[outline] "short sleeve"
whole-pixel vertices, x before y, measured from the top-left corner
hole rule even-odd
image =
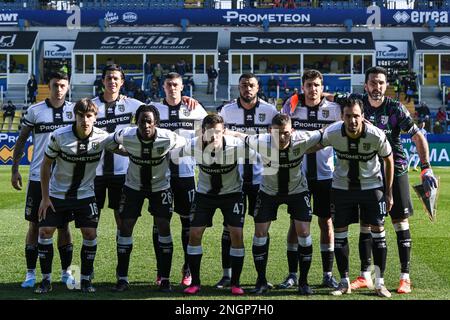
[[[23,125],[33,128],[35,126],[36,122],[34,111],[32,108],[29,108],[25,113],[21,121]]]
[[[379,156],[383,158],[385,158],[389,156],[392,152],[392,149],[390,144],[385,134],[380,129],[380,133],[378,149],[377,151]]]
[[[60,152],[60,145],[56,135],[54,134],[56,133],[52,133],[50,137],[49,142],[45,151],[46,156],[47,156],[52,159],[55,159],[58,155]]]

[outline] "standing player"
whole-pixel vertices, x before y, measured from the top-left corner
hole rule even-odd
[[[95,169],[99,162],[105,147],[118,148],[106,131],[94,127],[97,113],[97,106],[90,99],[82,99],[75,104],[73,111],[75,115],[75,124],[61,128],[52,133],[41,166],[41,178],[42,198],[39,209],[39,238],[38,242],[40,263],[43,279],[40,285],[36,288],[35,292],[42,294],[52,291],[51,278],[53,251],[52,237],[55,229],[75,219],[75,226],[81,230],[83,241],[81,252],[81,292],[92,293],[96,291],[91,282],[91,275],[97,248],[96,231],[98,223],[98,212],[95,200],[94,187]],[[51,167],[56,160],[56,166]]]
[[[402,131],[408,133],[415,144],[421,163],[421,175],[422,183],[426,191],[437,187],[437,181],[434,175],[429,162],[429,149],[427,141],[423,134],[415,124],[405,106],[397,101],[385,96],[387,85],[387,71],[380,67],[372,67],[367,70],[365,76],[365,89],[367,93],[363,95],[350,95],[362,100],[364,104],[364,117],[377,127],[384,131],[393,149],[394,165],[394,175],[393,190],[394,204],[389,213],[397,236],[397,242],[401,268],[400,281],[397,293],[411,293],[411,283],[409,275],[410,265],[411,239],[408,217],[414,214],[409,190],[408,169],[408,161],[401,142],[400,135]],[[370,227],[366,225],[361,225],[360,240],[361,276],[352,282],[352,289],[371,287],[372,283],[370,276],[370,271],[372,243]],[[334,97],[336,103],[341,103],[344,97],[338,96]]]
[[[381,297],[391,297],[390,293],[385,287],[383,277],[386,265],[387,249],[384,227],[385,216],[392,206],[393,159],[392,149],[383,131],[370,124],[364,124],[364,111],[363,102],[358,99],[342,100],[342,117],[345,121],[340,121],[332,125],[325,130],[321,144],[325,146],[333,146],[337,156],[337,161],[332,184],[332,202],[335,207],[334,225],[335,229],[335,249],[336,259],[341,278],[341,282],[336,290],[330,293],[334,295],[349,294],[351,290],[349,279],[349,258],[348,225],[358,221],[357,208],[359,207],[361,221],[370,225],[373,242],[373,250],[376,278],[375,290],[377,295]],[[381,166],[378,157],[382,158],[384,163],[385,181],[384,190]]]
[[[30,287],[34,287],[36,279],[36,264],[38,256],[38,211],[41,198],[40,169],[41,163],[44,157],[44,152],[49,140],[50,134],[55,130],[74,122],[73,105],[65,100],[66,95],[69,88],[69,80],[67,74],[59,73],[52,73],[49,82],[50,95],[47,99],[29,107],[23,118],[21,131],[14,148],[11,182],[12,186],[17,190],[21,190],[22,186],[22,178],[19,172],[19,164],[23,154],[25,143],[30,133],[33,134],[34,149],[30,167],[29,181],[27,191],[25,213],[25,219],[30,222],[26,238],[25,254],[26,258],[27,270],[26,278],[21,286],[25,288]],[[61,281],[65,283],[72,278],[68,267],[71,266],[73,246],[70,232],[67,223],[58,228],[58,250],[60,255],[62,271]]]
[[[203,233],[207,227],[211,227],[215,211],[220,208],[231,237],[232,244],[230,249],[231,263],[231,294],[236,295],[243,295],[244,291],[240,286],[239,281],[244,259],[243,227],[245,216],[242,188],[242,180],[238,165],[239,150],[243,150],[243,142],[239,139],[224,135],[224,122],[221,116],[213,114],[204,118],[202,125],[202,137],[193,139],[183,150],[184,154],[195,156],[196,162],[199,166],[199,172],[198,185],[191,211],[192,216],[188,249],[189,266],[192,273],[192,284],[183,291],[187,294],[197,294],[200,290],[200,268],[203,251],[202,244]]]
[[[163,86],[165,93],[165,98],[163,103],[154,103],[153,105],[158,109],[160,116],[160,127],[174,131],[184,137],[190,139],[194,137],[196,128],[201,126],[201,122],[207,113],[201,105],[192,110],[187,105],[182,102],[183,81],[181,76],[177,73],[169,73],[165,78]],[[189,232],[190,220],[189,222],[190,208],[192,203],[195,190],[194,167],[194,162],[192,157],[179,157],[178,151],[171,151],[171,160],[170,164],[171,178],[170,183],[174,198],[174,211],[179,214],[181,223],[181,236],[184,255],[184,264],[182,270],[182,279],[181,284],[188,286],[191,284],[191,277],[187,260],[187,247],[189,239]],[[153,242],[156,256],[159,256],[160,250],[158,247],[158,233],[155,223],[153,233]],[[160,276],[158,267],[158,278]]]
[[[120,205],[121,228],[117,241],[117,254],[118,258],[117,271],[118,281],[115,287],[115,291],[121,292],[129,289],[128,276],[128,268],[133,245],[132,235],[134,227],[141,212],[144,201],[146,198],[150,201],[148,210],[154,217],[155,223],[158,229],[158,246],[161,250],[159,258],[159,269],[161,276],[161,281],[158,289],[163,292],[172,292],[169,280],[173,253],[173,244],[170,229],[170,221],[172,214],[172,192],[170,188],[169,151],[185,145],[188,141],[170,130],[157,128],[159,124],[159,111],[152,105],[141,105],[136,112],[137,127],[127,127],[115,133],[114,138],[116,142],[123,145],[129,154],[130,164],[126,176],[126,180]]]
[[[320,248],[322,260],[323,276],[322,286],[336,288],[338,284],[332,275],[332,271],[334,259],[334,242],[333,227],[330,209],[330,202],[331,184],[334,168],[333,150],[331,146],[313,153],[307,154],[304,158],[302,169],[308,181],[308,188],[313,198],[314,214],[318,216],[318,222],[320,229]],[[282,112],[291,116],[294,129],[306,131],[316,130],[341,119],[340,105],[328,101],[322,96],[323,90],[323,76],[318,70],[307,70],[302,77],[302,86],[303,94],[297,94],[288,99],[283,107]],[[295,285],[297,281],[297,250],[298,244],[293,221],[292,219],[288,234],[287,255],[289,274],[285,281],[278,286],[281,289],[286,289]]]
[[[254,74],[248,73],[243,73],[239,79],[239,97],[236,101],[222,107],[220,114],[223,118],[227,128],[233,130],[245,133],[250,135],[267,132],[273,118],[278,112],[274,106],[258,98],[257,94],[259,90],[258,80]],[[243,176],[243,192],[246,206],[248,201],[248,213],[253,217],[257,195],[261,181],[262,166],[261,159],[258,157],[256,162],[252,164],[246,159],[246,163],[240,166],[241,173]],[[223,276],[215,286],[221,288],[230,285],[231,275],[231,262],[229,253],[231,244],[230,233],[225,225],[222,236],[222,258]]]

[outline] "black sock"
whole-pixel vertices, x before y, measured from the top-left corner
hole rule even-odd
[[[29,270],[34,269],[36,269],[37,260],[38,256],[38,245],[28,244],[25,247],[25,253],[27,269]]]
[[[91,276],[93,270],[95,257],[96,255],[97,247],[97,243],[96,239],[92,240],[83,240],[83,244],[81,250],[81,275],[84,276]]]
[[[41,269],[42,274],[51,274],[52,270],[52,264],[54,252],[53,247],[52,238],[48,239],[43,239],[39,238],[38,243],[38,252]]]
[[[181,228],[181,237],[184,255],[184,259],[183,270],[187,270],[188,268],[187,250],[187,246],[189,241],[190,219],[189,217],[185,218],[180,216]]]
[[[158,242],[159,233],[156,224],[154,224],[153,227],[152,232],[153,246],[155,254],[156,263],[157,269],[157,275],[160,276],[161,269],[160,262],[161,259],[160,254],[160,250]]]
[[[169,279],[171,270],[173,251],[173,244],[171,236],[170,235],[168,236],[164,236],[166,237],[159,236],[159,240],[158,244],[160,249],[160,265],[161,269],[159,270],[160,272],[161,278]]]
[[[298,243],[292,244],[294,243],[287,243],[287,257],[289,273],[292,274],[296,274],[298,270]]]
[[[252,247],[252,252],[255,266],[258,276],[258,280],[262,282],[267,282],[266,275],[266,270],[268,258],[269,244],[269,239],[267,236],[265,244],[261,245],[255,245],[255,237],[254,239],[254,243]],[[260,239],[262,238],[257,238]]]
[[[386,242],[385,233],[384,231],[380,233],[378,233],[372,232],[373,246],[374,265],[379,268],[379,269],[380,275],[379,273],[380,278],[383,278],[386,265],[387,253],[387,247]]]
[[[397,241],[400,260],[401,268],[401,273],[409,273],[410,269],[410,264],[411,242],[411,237],[410,230],[408,229],[406,230],[398,231],[396,232],[397,236]]]
[[[242,271],[244,260],[244,248],[231,248],[230,251],[231,263],[232,273],[231,280],[230,284],[233,286],[239,286],[240,282],[239,283],[241,273]]]
[[[341,279],[350,277],[349,276],[349,252],[348,237],[347,235],[343,235],[338,238],[337,239],[336,235],[340,235],[335,233],[335,251],[334,249],[336,260],[337,265],[340,275]]]
[[[118,261],[116,270],[118,278],[119,277],[127,277],[128,275],[128,271],[129,267],[130,257],[133,247],[133,238],[131,237],[123,237],[119,236],[118,238],[117,247],[117,257]]]
[[[224,229],[222,235],[221,245],[222,263],[222,267],[223,269],[227,269],[231,268],[231,260],[230,256],[231,240],[229,230]]]
[[[312,260],[312,253],[313,251],[312,244],[308,244],[310,245],[303,246],[299,245],[298,248],[298,260],[300,273],[299,280],[299,284],[308,284],[307,279]]]
[[[332,272],[334,260],[334,251],[328,250],[324,250],[322,251],[321,252],[322,264],[323,272],[325,273]]]
[[[369,233],[360,233],[359,242],[359,252],[361,264],[361,271],[364,272],[370,271],[370,269],[372,262],[371,255],[372,257],[372,235]]]
[[[59,253],[61,262],[61,269],[63,270],[67,270],[70,266],[72,262],[73,252],[73,245],[74,244],[70,243],[69,244],[62,246],[58,248]]]
[[[191,272],[192,280],[191,285],[200,285],[200,268],[202,256],[202,246],[192,246],[188,245],[187,249],[188,255],[189,268]]]

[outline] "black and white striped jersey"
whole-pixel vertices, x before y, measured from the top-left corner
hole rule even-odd
[[[322,134],[318,131],[294,131],[291,136],[290,146],[284,150],[279,150],[273,143],[271,134],[270,133],[246,137],[246,143],[261,156],[264,167],[260,189],[267,194],[272,195],[286,195],[297,194],[308,190],[307,181],[304,175],[300,169],[304,153],[310,148],[320,142]]]
[[[97,105],[98,109],[97,120],[95,126],[103,129],[109,133],[113,133],[125,127],[129,127],[133,120],[138,107],[143,104],[141,101],[126,97],[120,97],[115,102],[107,103],[103,98],[103,94],[91,100]],[[96,172],[97,176],[108,175],[121,175],[126,174],[129,162],[128,158],[105,150]]]
[[[242,188],[242,178],[239,169],[238,162],[242,163],[243,157],[244,144],[242,140],[229,136],[224,136],[222,148],[217,150],[209,146],[204,147],[201,137],[197,137],[191,140],[182,150],[183,154],[193,156],[199,168],[197,187],[197,193],[208,194],[221,195],[241,192]]]
[[[392,152],[391,146],[382,130],[370,124],[363,123],[364,129],[363,133],[359,138],[355,139],[348,137],[345,130],[344,122],[340,121],[326,128],[322,140],[322,145],[327,146],[332,146],[336,152],[337,160],[333,178],[332,187],[337,189],[346,190],[368,190],[378,188],[383,186],[383,180],[380,162],[378,156],[382,158],[388,157]]]
[[[113,139],[113,135],[109,134],[105,131],[95,127],[87,138],[83,139],[78,138],[76,134],[75,123],[73,125],[58,129],[51,134],[49,142],[45,152],[46,156],[56,160],[56,164],[52,171],[49,194],[53,197],[61,199],[82,199],[95,196],[94,189],[95,170],[101,158],[104,149],[107,147],[111,150],[115,149],[117,146]]]
[[[291,97],[287,100],[283,107],[282,112],[291,116],[292,122],[292,127],[297,130],[309,131],[321,129],[323,127],[337,121],[341,120],[341,113],[340,104],[329,102],[324,97],[319,105],[312,107],[307,107],[304,103],[304,97],[302,93],[298,98],[299,103],[293,113],[290,112],[291,106]],[[332,179],[334,168],[334,156],[332,147],[328,147],[313,153],[307,154],[304,158],[302,169],[308,180],[321,180]]]
[[[158,110],[160,114],[160,123],[159,127],[173,131],[187,139],[192,139],[195,135],[195,131],[201,129],[202,120],[207,116],[207,113],[202,106],[197,106],[194,110],[190,110],[187,106],[181,103],[175,106],[169,106],[164,99],[164,103],[152,103]],[[170,163],[171,177],[194,177],[194,169],[195,163],[192,157],[180,157],[179,150],[170,151],[171,162]]]
[[[274,106],[260,99],[258,101],[255,107],[249,110],[245,109],[241,104],[239,98],[236,101],[226,105],[222,108],[219,114],[223,117],[226,127],[231,130],[253,135],[268,132],[272,119],[278,112]],[[247,163],[239,166],[243,179],[244,183],[256,185],[261,183],[261,176],[263,169],[261,159],[259,158],[252,164]]]
[[[33,154],[30,166],[30,170],[29,179],[33,181],[40,181],[40,167],[44,157],[44,153],[50,140],[51,133],[57,129],[69,125],[75,121],[75,117],[73,111],[73,104],[66,101],[63,106],[56,108],[51,106],[49,99],[46,99],[28,108],[22,120],[22,125],[32,128],[33,142]]]
[[[158,128],[157,127],[154,140],[146,141],[142,140],[138,133],[137,127],[128,127],[122,129],[115,133],[114,139],[117,144],[122,144],[129,154],[130,161],[126,177],[125,185],[134,190],[143,191],[156,192],[170,188],[169,152],[175,148],[183,147],[188,142],[185,138],[169,130]]]

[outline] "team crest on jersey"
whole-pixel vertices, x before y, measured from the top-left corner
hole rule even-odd
[[[73,113],[70,111],[66,111],[66,115],[67,119],[72,119],[73,117]]]
[[[99,147],[99,146],[98,142],[92,142],[92,148],[93,150],[97,150]]]
[[[182,110],[183,114],[185,117],[189,117],[190,113],[190,110],[187,108],[183,108]]]
[[[258,118],[260,122],[264,122],[266,118],[266,114],[264,113],[260,113],[258,117]]]
[[[363,143],[363,150],[365,151],[369,151],[371,146],[371,144],[369,143]]]
[[[390,117],[386,115],[382,115],[381,118],[381,122],[383,125],[387,125],[389,118]]]
[[[329,118],[330,112],[329,110],[322,110],[322,117],[326,119],[327,118]]]
[[[119,104],[118,106],[118,110],[121,112],[124,112],[125,110],[125,106],[123,104]]]

